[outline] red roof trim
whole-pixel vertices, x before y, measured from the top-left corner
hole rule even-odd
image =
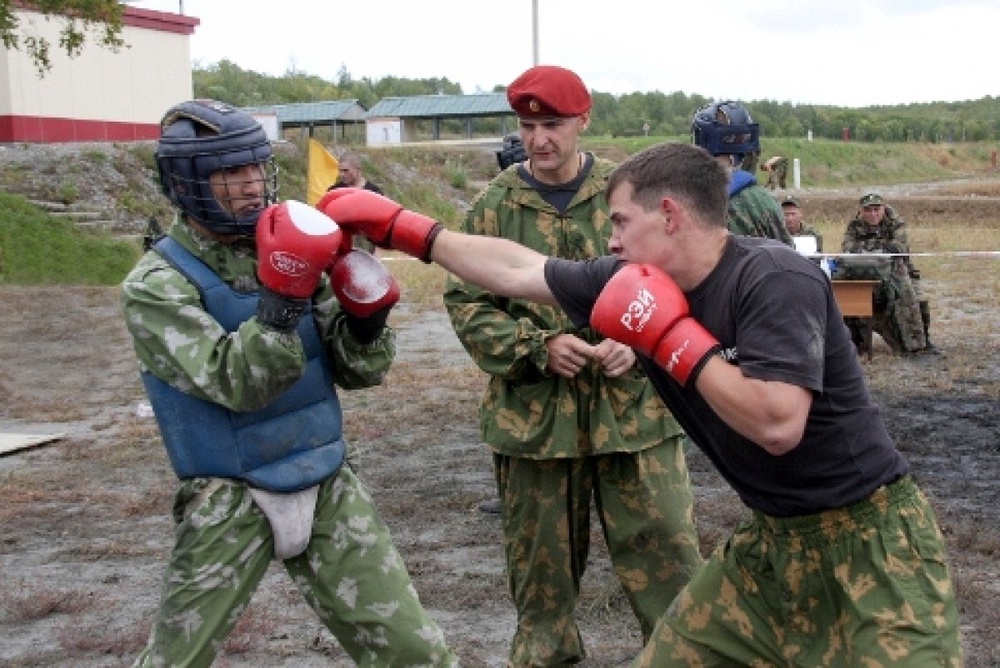
[[[104,120],[87,120],[53,117],[26,116],[0,115],[0,142],[60,143],[86,141],[132,141],[158,139],[161,131],[158,123],[140,123]]]
[[[173,33],[190,35],[200,23],[199,18],[176,14],[132,7],[125,7],[123,13],[123,24],[128,26]]]

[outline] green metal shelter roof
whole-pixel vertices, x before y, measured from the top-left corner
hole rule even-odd
[[[365,108],[355,99],[259,106],[243,108],[249,113],[260,113],[273,112],[277,114],[278,120],[283,127],[301,125],[324,125],[347,122],[359,122],[365,119]]]
[[[383,118],[454,118],[476,116],[512,115],[514,113],[507,100],[505,92],[463,95],[433,95],[383,98],[364,114],[364,119]]]

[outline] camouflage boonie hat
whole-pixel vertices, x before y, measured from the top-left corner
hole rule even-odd
[[[863,207],[870,206],[883,205],[884,203],[882,198],[879,194],[875,193],[869,193],[860,198],[860,206]]]

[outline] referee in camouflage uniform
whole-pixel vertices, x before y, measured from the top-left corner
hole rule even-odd
[[[439,628],[421,606],[406,569],[366,489],[344,461],[341,412],[334,385],[350,390],[380,383],[395,354],[394,333],[384,322],[399,290],[375,258],[360,251],[339,255],[343,234],[332,220],[298,201],[268,206],[276,192],[276,169],[266,134],[252,117],[222,103],[202,100],[180,103],[165,114],[156,156],[164,191],[180,211],[166,236],[155,242],[124,281],[122,297],[126,321],[169,458],[181,484],[174,503],[174,545],[163,580],[160,605],[148,643],[135,666],[209,666],[275,558],[279,560],[330,631],[358,666],[457,666]],[[366,302],[353,301],[350,294],[371,294]]]
[[[517,627],[509,655],[510,666],[552,666],[579,662],[586,654],[573,616],[589,551],[591,504],[595,504],[614,566],[645,637],[701,560],[692,517],[692,497],[683,447],[683,432],[650,386],[630,349],[571,322],[561,310],[518,299],[506,299],[450,277],[444,300],[456,333],[477,365],[491,376],[480,409],[480,431],[493,452],[510,593],[517,611]],[[562,68],[541,65],[525,72],[508,87],[508,100],[517,114],[527,159],[506,168],[475,198],[464,227],[469,233],[514,239],[543,253],[579,260],[606,254],[611,225],[603,190],[613,164],[578,150],[578,135],[589,125],[590,95],[578,75]]]

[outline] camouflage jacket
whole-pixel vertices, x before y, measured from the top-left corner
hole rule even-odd
[[[230,334],[205,311],[197,288],[156,252],[147,251],[123,282],[122,297],[124,315],[141,367],[183,392],[241,413],[266,406],[298,380],[307,361],[297,332],[283,334],[262,326],[252,317]],[[380,384],[395,354],[395,334],[389,327],[370,345],[359,344],[348,334],[342,313],[325,277],[313,298],[314,314],[337,385],[349,390]],[[255,248],[251,242],[226,245],[205,238],[184,222],[175,220],[168,234],[214,270],[228,284],[243,292],[257,291]]]
[[[455,331],[475,363],[491,376],[480,407],[480,426],[485,441],[498,452],[514,456],[541,459],[573,457],[644,450],[682,432],[638,366],[620,378],[607,378],[593,362],[571,380],[548,374],[546,340],[560,333],[569,333],[595,344],[602,338],[589,328],[577,329],[558,307],[500,297],[449,275],[444,301]],[[502,172],[474,199],[464,225],[465,232],[511,239],[547,255],[579,260],[605,254],[612,227],[603,190],[614,164],[596,158],[592,169],[565,212],[560,213],[542,199],[538,192],[519,177],[516,164]]]
[[[850,253],[909,253],[908,237],[905,223],[900,219],[890,207],[886,206],[884,217],[877,227],[873,228],[868,225],[865,220],[858,215],[848,223],[842,243],[842,251]]]
[[[772,238],[791,246],[793,242],[784,223],[784,216],[779,204],[769,192],[757,183],[746,187],[730,197],[728,209],[728,228],[735,235]]]
[[[858,215],[848,223],[842,243],[842,251],[849,253],[892,253],[903,254],[902,258],[894,258],[894,262],[901,261],[910,275],[915,279],[919,275],[912,260],[908,254],[910,249],[905,221],[897,216],[893,208],[886,204],[884,217],[877,227],[872,228]]]

